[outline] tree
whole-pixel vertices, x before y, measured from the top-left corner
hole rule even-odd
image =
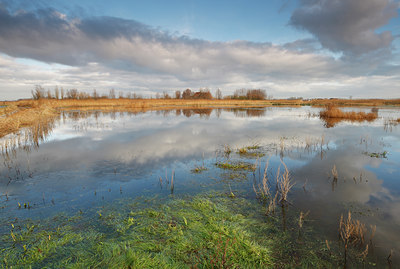
[[[59,99],[59,90],[57,85],[54,90],[54,95],[55,99]]]
[[[246,92],[247,99],[252,100],[265,100],[267,95],[265,90],[258,89],[255,89],[251,90],[247,90],[247,94]]]
[[[68,90],[66,94],[67,98],[72,99],[78,99],[78,90],[76,89],[72,89]]]
[[[182,99],[191,99],[193,95],[192,91],[190,89],[186,89],[182,94]]]
[[[34,100],[38,100],[44,98],[45,96],[45,92],[44,88],[40,85],[36,85],[34,90],[30,91],[32,92],[32,97]]]
[[[163,93],[163,98],[166,99],[171,99],[171,98],[167,92],[165,90]]]
[[[62,86],[60,92],[61,99],[64,99],[64,90]]]
[[[176,99],[180,99],[181,97],[181,93],[178,89],[176,92],[175,90],[175,97]]]
[[[215,97],[216,99],[221,100],[223,98],[221,90],[219,88],[216,90]]]
[[[109,93],[109,98],[111,99],[115,99],[116,97],[115,90],[112,88]]]

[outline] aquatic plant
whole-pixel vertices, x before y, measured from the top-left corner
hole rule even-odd
[[[255,165],[250,163],[241,161],[233,162],[226,161],[224,162],[220,162],[216,163],[216,166],[219,168],[229,170],[235,170],[233,171],[240,170],[248,170],[253,171],[256,169]]]
[[[373,158],[387,158],[387,156],[388,152],[386,151],[382,151],[384,152],[364,152],[362,153]]]
[[[342,214],[339,223],[339,235],[341,240],[343,244],[344,254],[344,264],[346,267],[348,259],[348,255],[350,247],[356,247],[359,249],[365,249],[359,252],[358,256],[365,260],[368,254],[369,247],[372,246],[372,240],[375,234],[376,226],[371,225],[371,229],[369,237],[370,238],[369,243],[365,244],[367,239],[365,239],[368,230],[364,224],[358,220],[353,220],[352,216],[350,211],[348,211],[348,215],[345,219]]]
[[[4,251],[0,251],[0,260],[5,267],[27,267],[31,266],[57,268],[71,267],[98,268],[110,267],[123,268],[184,268],[188,267],[199,268],[261,268],[272,265],[271,251],[268,244],[262,245],[258,241],[255,229],[259,224],[237,212],[246,212],[245,208],[252,206],[245,200],[240,198],[232,199],[222,197],[213,199],[198,196],[187,199],[174,199],[167,202],[156,199],[144,199],[139,202],[128,203],[117,211],[113,207],[101,209],[101,217],[89,218],[86,225],[81,217],[48,221],[56,227],[48,226],[46,230],[43,222],[23,228],[13,228],[9,237],[13,243],[5,245]],[[8,239],[1,238],[3,244]],[[266,237],[264,242],[270,242]],[[90,222],[90,228],[86,226]]]
[[[281,175],[280,172],[280,167],[278,167],[278,170],[276,176],[277,188],[280,195],[280,200],[278,200],[282,203],[287,202],[287,197],[290,190],[295,184],[293,183],[292,182],[290,174],[288,169],[286,165],[282,160],[281,162],[285,169]]]
[[[253,189],[258,199],[260,199],[264,201],[266,201],[270,198],[271,194],[267,173],[268,171],[269,160],[267,160],[267,161],[264,168],[263,177],[261,182],[262,183],[257,185],[257,189],[254,184],[253,182]]]

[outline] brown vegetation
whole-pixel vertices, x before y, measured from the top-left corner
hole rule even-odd
[[[53,120],[58,114],[55,109],[50,106],[31,101],[32,102],[27,101],[23,102],[20,102],[14,105],[8,106],[2,111],[0,118],[0,138],[10,133],[16,132],[21,128],[31,126],[38,126],[38,128],[47,124],[48,122]]]
[[[345,105],[349,106],[354,105],[372,106],[383,105],[400,105],[400,99],[386,100],[381,99],[361,100],[329,99],[314,99],[310,100],[296,99],[251,100],[229,99],[195,99],[191,98],[195,93],[187,91],[181,94],[175,94],[182,99],[163,98],[165,99],[143,99],[134,94],[131,98],[123,98],[120,92],[118,99],[114,91],[110,91],[109,96],[99,96],[95,90],[91,96],[83,94],[74,90],[55,89],[55,93],[45,92],[42,88],[38,88],[32,93],[36,100],[4,101],[1,104],[6,107],[0,107],[0,137],[16,131],[22,127],[29,126],[38,121],[56,116],[60,110],[66,110],[77,109],[83,111],[101,110],[102,111],[113,111],[144,112],[150,110],[191,109],[220,108],[234,108],[247,107],[258,108],[278,105],[283,106],[318,105],[332,104],[330,109],[326,110],[319,115],[326,121],[327,127],[332,127],[338,122],[344,120],[357,121],[372,120],[378,116],[376,112],[367,113],[343,112],[334,105]],[[209,98],[209,91],[204,91],[196,96],[200,98]],[[266,112],[263,110],[252,110],[247,112],[247,114],[258,113],[262,115]],[[396,123],[400,122],[399,118]]]
[[[372,109],[370,113],[360,112],[355,112],[353,111],[349,112],[345,112],[340,109],[336,106],[332,104],[330,104],[326,106],[325,110],[321,111],[319,117],[325,121],[325,126],[329,128],[334,126],[341,121],[346,120],[352,121],[354,122],[371,121],[375,120],[378,116],[378,114],[377,109]]]

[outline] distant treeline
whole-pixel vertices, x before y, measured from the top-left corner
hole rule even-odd
[[[55,87],[53,91],[44,89],[41,85],[36,85],[34,90],[32,90],[32,97],[34,100],[45,99],[75,99],[79,100],[86,99],[123,99],[121,98],[130,99],[145,99],[142,95],[130,92],[125,93],[120,90],[117,95],[116,90],[111,89],[108,94],[100,94],[94,89],[92,93],[89,93],[75,89],[71,89],[65,90],[61,87]],[[198,91],[192,91],[191,89],[187,89],[183,91],[176,90],[174,96],[164,91],[162,94],[158,93],[154,94],[156,99],[217,99],[254,100],[263,100],[267,99],[266,91],[261,89],[240,89],[235,91],[233,95],[223,96],[221,90],[217,88],[214,97],[208,89],[202,89]]]

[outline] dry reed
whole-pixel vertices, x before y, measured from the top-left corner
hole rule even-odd
[[[258,198],[265,201],[270,198],[271,192],[270,194],[270,189],[268,181],[267,170],[268,172],[269,159],[268,159],[265,166],[262,180],[261,184],[258,184],[258,191],[255,187],[253,183],[253,189],[256,194],[257,198]]]
[[[349,210],[347,219],[343,218],[343,215],[341,215],[339,226],[339,234],[342,241],[344,245],[344,261],[346,266],[347,260],[348,248],[351,246],[362,246],[365,241],[365,235],[367,231],[365,225],[358,220],[353,220],[351,216],[351,212]]]
[[[334,105],[330,104],[326,106],[325,110],[322,110],[319,115],[321,119],[325,121],[326,128],[327,127],[332,127],[336,125],[338,123],[343,120],[354,121],[352,122],[372,121],[378,118],[378,114],[377,110],[372,109],[371,112],[367,113],[363,112],[354,112],[356,111],[345,112],[340,109]]]
[[[292,183],[290,174],[288,169],[286,165],[283,161],[281,161],[285,169],[283,173],[281,175],[280,172],[280,167],[278,167],[277,175],[276,176],[277,188],[280,195],[280,202],[282,203],[287,202],[287,197],[290,190],[294,185],[294,183]]]
[[[331,171],[332,176],[334,181],[337,182],[338,178],[338,172],[336,166],[337,165],[334,165]]]

